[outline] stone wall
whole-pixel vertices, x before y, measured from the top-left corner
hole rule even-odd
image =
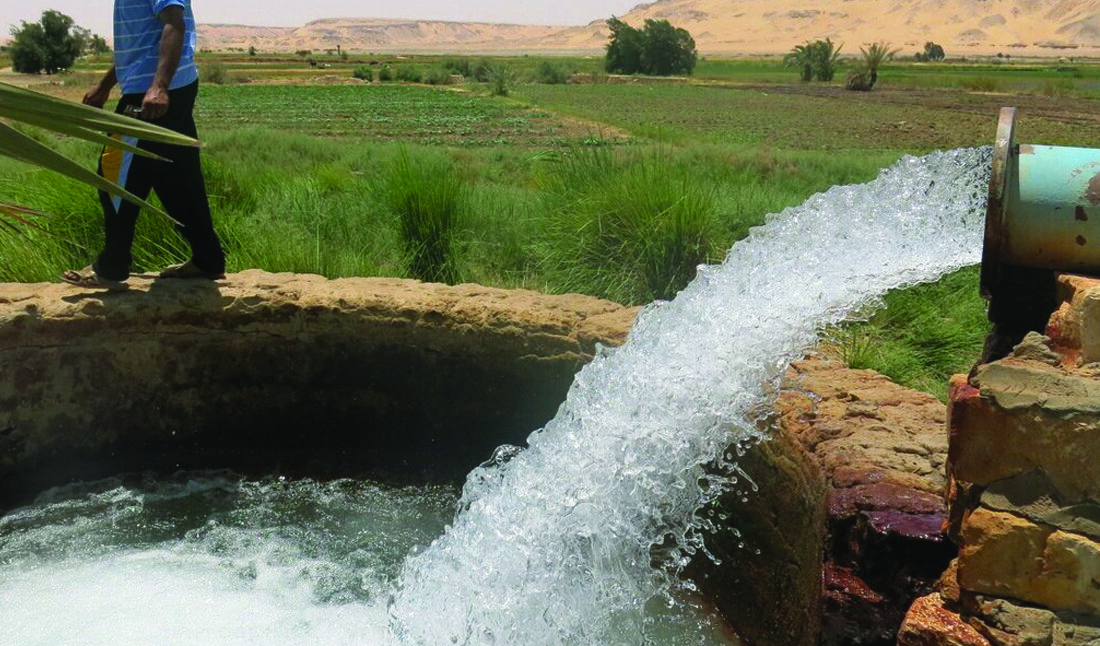
[[[946,516],[944,464],[947,458],[946,407],[932,395],[903,388],[873,371],[848,369],[836,362],[816,358],[795,363],[789,371],[778,402],[781,433],[790,435],[812,455],[823,471],[827,494],[824,524],[825,534],[822,574],[822,628],[820,642],[823,646],[892,645],[907,608],[921,595],[927,594],[957,551],[941,530]]]
[[[555,414],[578,368],[592,358],[597,343],[622,344],[637,311],[591,297],[548,295],[467,285],[452,287],[401,280],[365,279],[326,280],[322,277],[247,271],[220,282],[133,279],[134,287],[123,294],[84,290],[61,284],[0,284],[0,509],[52,485],[127,471],[218,468],[332,476],[377,470],[451,478],[465,474],[503,443],[520,443]]]
[[[949,419],[950,447],[948,466],[949,533],[960,547],[957,561],[942,579],[936,592],[922,599],[910,612],[898,641],[905,646],[960,644],[979,646],[1059,646],[1100,644],[1100,364],[1100,281],[1064,276],[1059,281],[1061,308],[1052,318],[1045,337],[1033,332],[1007,358],[978,368],[969,379],[960,375],[951,382]]]

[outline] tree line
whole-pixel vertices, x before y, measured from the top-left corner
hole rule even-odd
[[[38,22],[23,21],[20,26],[12,29],[12,40],[7,49],[12,61],[13,71],[34,74],[42,72],[52,74],[70,68],[78,57],[90,53],[99,54],[111,51],[105,39],[85,28],[76,26],[72,18],[56,10],[46,10]]]
[[[635,28],[615,16],[606,21],[610,31],[610,40],[606,48],[605,68],[607,72],[621,74],[641,74],[662,76],[692,73],[698,60],[695,41],[687,30],[673,26],[666,20],[647,19],[642,29]]]

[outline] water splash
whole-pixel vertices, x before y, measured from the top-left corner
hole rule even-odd
[[[817,332],[897,286],[927,281],[978,260],[990,153],[984,149],[951,151],[903,159],[869,184],[833,188],[771,218],[734,247],[723,265],[702,268],[697,279],[671,302],[650,306],[640,316],[625,347],[603,353],[579,374],[555,420],[529,438],[529,448],[498,467],[495,477],[480,476],[465,492],[464,512],[430,550],[408,562],[393,610],[405,640],[418,644],[500,644],[532,646],[581,643],[634,644],[648,629],[644,608],[676,585],[675,568],[652,568],[651,549],[665,537],[674,537],[684,554],[701,548],[697,509],[714,494],[703,465],[721,458],[731,443],[752,441],[759,433],[753,419],[788,364],[815,341]]]
[[[137,487],[114,483],[91,492],[67,490],[0,521],[0,645],[140,643],[226,645],[252,643],[519,646],[578,644],[706,644],[706,621],[678,604],[676,571],[682,560],[704,547],[697,510],[738,475],[714,478],[703,467],[716,460],[735,470],[736,450],[759,438],[758,417],[788,363],[815,342],[817,331],[868,305],[890,288],[925,281],[978,260],[990,151],[982,148],[907,157],[866,185],[838,187],[774,216],[732,249],[724,265],[706,268],[674,301],[647,307],[622,349],[604,351],[579,374],[556,419],[529,438],[528,449],[504,449],[469,477],[452,524],[444,533],[439,509],[453,510],[457,493],[380,490],[361,484],[251,484],[228,478]],[[212,511],[195,500],[230,499],[236,511]],[[655,569],[653,547],[659,543],[676,545]],[[155,511],[171,498],[185,503]],[[439,535],[429,548],[405,553]],[[686,626],[675,638],[660,631]],[[171,535],[178,527],[191,527],[182,538]]]

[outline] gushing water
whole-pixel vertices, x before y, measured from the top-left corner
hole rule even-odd
[[[695,513],[720,490],[753,486],[736,468],[736,453],[761,435],[757,421],[788,362],[813,344],[819,330],[872,303],[890,288],[928,280],[979,260],[989,150],[958,150],[902,160],[869,184],[835,188],[774,216],[732,249],[724,265],[702,268],[699,277],[672,302],[650,306],[640,316],[625,347],[603,351],[578,376],[555,420],[529,438],[527,449],[504,449],[469,477],[452,524],[428,546],[402,560],[393,554],[430,541],[441,529],[431,523],[379,522],[378,508],[437,518],[439,512],[412,511],[399,501],[426,493],[398,491],[396,504],[354,494],[313,485],[314,496],[287,503],[285,486],[269,483],[248,508],[248,522],[200,524],[183,539],[145,540],[139,546],[110,535],[128,505],[149,505],[126,486],[94,493],[105,512],[92,521],[71,497],[29,508],[0,521],[0,644],[81,644],[154,642],[164,644],[294,643],[424,645],[699,644],[702,618],[681,612],[676,574],[685,559],[706,548],[701,536],[712,527]],[[278,520],[296,506],[326,504],[335,496],[337,505],[297,530]],[[343,528],[335,551],[327,528],[357,514],[372,516],[354,532]],[[386,539],[387,533],[405,536],[390,546],[391,559],[376,562],[369,546]],[[211,488],[233,497],[253,486],[237,482]],[[177,523],[140,514],[125,522]],[[662,566],[653,566],[657,544],[677,546],[661,553]],[[664,632],[679,625],[687,629],[678,638]],[[35,516],[59,517],[33,528]]]

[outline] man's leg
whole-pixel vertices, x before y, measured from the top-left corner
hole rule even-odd
[[[189,244],[192,252],[191,262],[205,273],[213,275],[225,273],[225,255],[213,225],[198,149],[193,147],[149,144],[144,147],[172,161],[172,163],[157,163],[152,185],[169,215],[185,226],[177,229]],[[191,137],[198,137],[193,117],[193,108],[199,84],[195,83],[169,92],[169,112],[163,118],[152,122]]]
[[[140,207],[119,197],[100,190],[99,197],[104,214],[105,236],[104,247],[93,265],[97,274],[110,280],[123,281],[129,277],[131,261],[131,249]],[[121,186],[141,199],[147,198],[153,185],[155,161],[113,148],[105,148],[101,156],[98,169],[99,174]],[[123,95],[115,112],[120,114],[127,105],[141,105],[142,94]],[[131,139],[126,139],[130,143],[137,143]]]

